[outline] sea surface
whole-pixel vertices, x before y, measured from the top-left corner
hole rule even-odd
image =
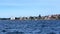
[[[60,20],[0,20],[0,34],[60,34]]]

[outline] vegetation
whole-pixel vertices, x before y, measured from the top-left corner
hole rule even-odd
[[[54,15],[44,16],[38,15],[40,16],[36,16],[24,17],[16,17],[12,18],[14,17],[8,18],[0,18],[0,20],[44,20],[55,19],[60,19],[60,14],[56,14],[58,15]]]

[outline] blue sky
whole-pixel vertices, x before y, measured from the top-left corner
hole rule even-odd
[[[14,17],[27,16],[38,16],[40,14],[44,16],[45,15],[58,14],[60,14],[60,0],[0,0],[0,17],[9,17],[14,16]]]

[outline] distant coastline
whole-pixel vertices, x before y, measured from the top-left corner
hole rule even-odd
[[[56,20],[60,19],[60,14],[54,14],[54,15],[42,16],[40,15],[36,16],[24,17],[16,17],[4,18],[0,18],[0,20]]]

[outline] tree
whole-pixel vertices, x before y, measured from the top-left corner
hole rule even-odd
[[[41,19],[41,15],[40,16],[39,14],[38,19]]]
[[[58,16],[58,19],[60,19],[60,16]]]
[[[31,16],[28,18],[32,20],[35,18]]]

